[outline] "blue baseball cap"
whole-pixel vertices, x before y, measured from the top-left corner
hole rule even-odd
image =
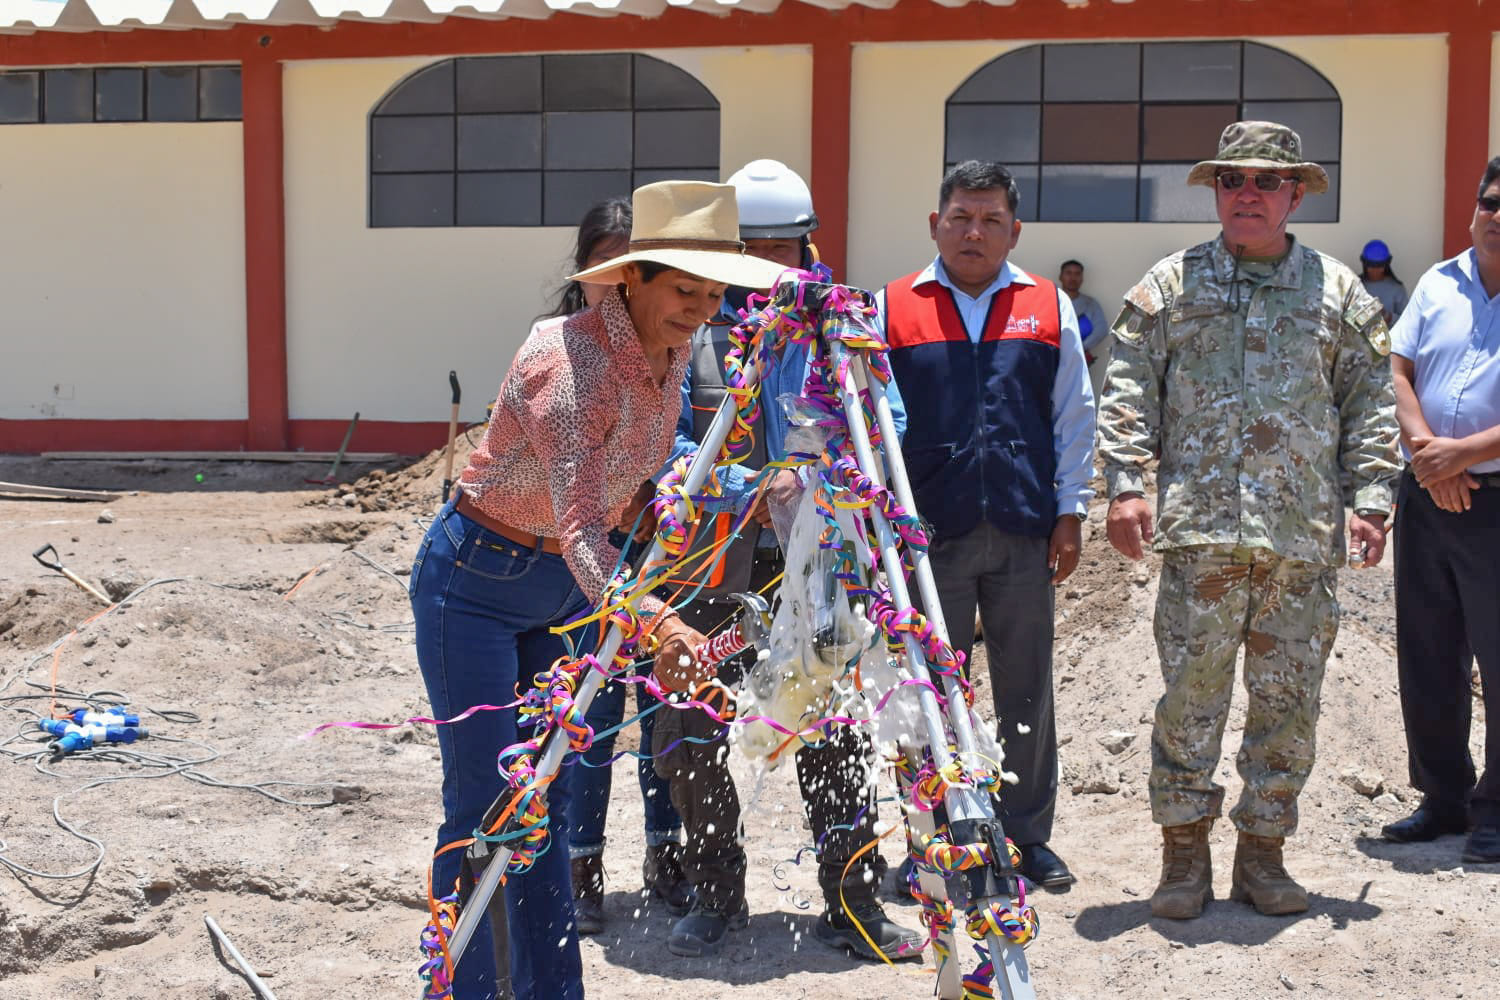
[[[1378,238],[1366,243],[1360,254],[1360,259],[1367,264],[1384,264],[1390,262],[1392,255],[1386,243]]]

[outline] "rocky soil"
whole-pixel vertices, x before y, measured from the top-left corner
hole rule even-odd
[[[303,465],[65,462],[0,458],[0,480],[127,490],[102,519],[102,505],[0,499],[0,815],[0,997],[203,1000],[254,995],[203,926],[210,914],[279,997],[415,997],[424,872],[439,811],[437,749],[430,729],[305,732],[330,719],[398,720],[427,711],[411,643],[407,570],[442,481],[440,454],[400,467],[354,469],[335,489],[304,484],[326,470]],[[1342,626],[1325,687],[1318,760],[1287,864],[1313,893],[1309,914],[1269,919],[1227,899],[1232,833],[1224,822],[1215,831],[1217,900],[1197,922],[1155,921],[1146,904],[1156,878],[1159,840],[1145,801],[1151,713],[1160,684],[1151,629],[1157,562],[1130,565],[1106,545],[1099,508],[1087,526],[1084,565],[1059,589],[1056,671],[1063,779],[1053,844],[1081,878],[1071,893],[1037,897],[1044,927],[1028,953],[1040,997],[1493,997],[1500,960],[1500,869],[1461,866],[1457,837],[1414,847],[1382,843],[1377,829],[1412,806],[1396,690],[1390,569],[1341,574]],[[667,990],[701,997],[930,997],[931,967],[859,964],[812,941],[817,895],[813,866],[790,863],[807,840],[790,767],[773,772],[746,810],[752,923],[713,961],[675,959],[662,946],[671,917],[640,900],[641,803],[623,762],[609,826],[607,932],[583,945],[589,995],[656,1000]],[[118,753],[50,760],[31,733],[36,715],[89,700],[129,700],[152,734]],[[51,542],[67,567],[129,602],[108,611],[29,554]],[[1232,761],[1244,715],[1241,691],[1230,720],[1221,779],[1238,793]],[[895,916],[914,924],[915,906],[891,904]]]

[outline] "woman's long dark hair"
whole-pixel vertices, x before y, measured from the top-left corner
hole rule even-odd
[[[1386,272],[1386,276],[1400,284],[1400,280],[1392,269],[1393,258],[1388,258],[1384,265],[1378,264],[1376,266],[1383,266]],[[1362,280],[1369,280],[1368,263],[1361,259],[1362,268],[1360,276]]]
[[[580,222],[573,254],[573,273],[581,270],[600,243],[617,238],[629,239],[632,219],[632,207],[629,199],[614,197],[597,203],[587,211]],[[576,281],[568,281],[558,290],[556,302],[544,318],[572,315],[586,307],[582,285]]]

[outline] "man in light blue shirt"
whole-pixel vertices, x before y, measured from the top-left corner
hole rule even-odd
[[[1500,736],[1486,738],[1485,772],[1478,778],[1469,752],[1471,660],[1479,660],[1487,719],[1500,718],[1500,159],[1496,157],[1484,172],[1471,227],[1473,248],[1432,268],[1422,277],[1393,331],[1391,360],[1402,446],[1410,466],[1400,485],[1396,521],[1397,669],[1408,745],[1410,780],[1425,796],[1415,813],[1382,829],[1385,838],[1401,842],[1426,841],[1473,826],[1461,856],[1466,863],[1500,863]]]

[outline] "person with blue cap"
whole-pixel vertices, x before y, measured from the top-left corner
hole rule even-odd
[[[1361,250],[1360,258],[1362,266],[1361,279],[1366,290],[1380,302],[1387,325],[1393,325],[1404,309],[1408,299],[1406,287],[1396,276],[1392,268],[1392,254],[1387,244],[1381,239],[1371,239]]]

